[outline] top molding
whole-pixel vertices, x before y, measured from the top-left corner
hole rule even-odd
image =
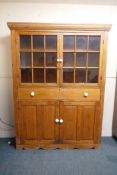
[[[31,30],[29,31],[34,30],[69,30],[73,31],[71,30],[82,31],[109,31],[111,29],[112,25],[110,24],[65,24],[49,23],[37,23],[27,22],[29,23],[25,22],[8,22],[7,24],[10,30]]]

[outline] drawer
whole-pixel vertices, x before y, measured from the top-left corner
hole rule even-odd
[[[56,89],[54,88],[37,88],[39,89],[35,88],[20,88],[18,91],[18,97],[19,101],[21,99],[31,99],[29,100],[34,99],[46,100],[50,99],[61,100],[67,99],[65,100],[92,100],[99,101],[100,99],[100,89],[87,89],[86,87],[86,89],[64,88],[59,88],[61,89],[57,88]]]
[[[71,99],[78,100],[92,100],[99,101],[100,99],[100,89],[87,89],[89,88],[83,89],[79,89],[71,88],[73,89],[69,88],[69,89],[64,88],[60,88],[60,92],[59,99],[67,99],[65,100],[69,99],[73,100]]]
[[[20,88],[18,91],[18,99],[42,99],[40,100],[47,99],[58,99],[59,97],[59,90],[58,88],[56,89],[52,88],[48,89],[50,88],[43,89],[45,88],[37,88],[39,89],[35,88]]]

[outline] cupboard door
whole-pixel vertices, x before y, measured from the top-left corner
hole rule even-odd
[[[37,140],[37,107],[36,105],[31,103],[31,104],[28,102],[24,103],[20,102],[19,105],[19,125],[18,125],[20,129],[20,133],[21,141],[22,143],[26,144],[30,143],[29,144],[33,143],[32,144]]]
[[[80,84],[91,84],[95,85],[95,84],[99,83],[99,75],[100,69],[99,71],[100,64],[99,66],[101,59],[100,61],[101,55],[101,43],[102,37],[100,33],[97,35],[98,34],[88,33],[84,33],[84,35],[82,35],[79,33],[69,34],[65,34],[65,32],[62,36],[60,46],[63,41],[63,43],[61,47],[61,52],[60,54],[63,59],[63,63],[61,65],[61,73],[62,75],[61,84],[69,86],[72,85],[74,86],[75,84],[79,85]]]
[[[54,143],[58,141],[59,127],[59,123],[55,122],[56,119],[58,119],[58,111],[59,109],[58,102],[51,102],[47,101],[49,102],[45,102],[42,104],[38,105],[37,109],[38,123],[37,121],[38,125],[38,134],[40,142],[41,143]]]
[[[57,33],[49,33],[51,34],[44,32],[46,33],[40,34],[42,33],[36,35],[32,33],[23,34],[23,33],[19,35],[19,49],[20,61],[19,59],[20,67],[20,79],[21,83],[35,83],[41,86],[42,85],[57,85],[59,82],[59,74],[58,67],[59,65],[57,61],[58,60],[59,52],[59,47],[58,40],[59,42],[59,37]]]
[[[94,127],[95,117],[96,103],[94,102],[61,102],[60,105],[60,119],[64,120],[62,121],[64,122],[60,123],[60,139],[62,143],[77,143],[77,141],[94,140]]]
[[[19,120],[18,126],[20,129],[20,136],[22,144],[33,145],[37,144],[38,146],[38,142],[43,143],[53,143],[58,141],[59,137],[59,123],[55,122],[55,121],[58,117],[58,111],[59,109],[58,102],[52,101],[42,101],[38,102],[20,102],[19,105]]]

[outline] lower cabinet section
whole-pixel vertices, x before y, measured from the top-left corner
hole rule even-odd
[[[100,141],[99,136],[100,138],[100,133],[98,133],[98,128],[100,120],[100,104],[97,102],[87,102],[65,101],[49,101],[31,102],[27,101],[27,102],[20,101],[18,105],[19,105],[18,110],[18,114],[19,114],[17,122],[18,127],[17,128],[17,137],[18,139],[17,148],[73,148],[87,148],[96,147],[99,145]]]

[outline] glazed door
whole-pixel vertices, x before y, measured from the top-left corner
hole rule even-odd
[[[95,85],[99,84],[100,70],[99,68],[101,63],[102,50],[101,45],[102,47],[102,35],[101,33],[97,34],[93,33],[82,33],[84,34],[77,33],[73,33],[69,34],[63,33],[65,34],[61,35],[61,52],[60,54],[63,59],[61,63],[61,83],[63,86],[86,85],[91,85],[91,84],[95,86]]]
[[[60,126],[60,141],[63,143],[77,143],[77,141],[88,141],[94,140],[94,132],[96,109],[96,103],[94,102],[61,102],[60,105],[60,121],[61,119]]]
[[[58,102],[53,101],[45,101],[41,102],[19,102],[19,119],[18,119],[20,131],[19,130],[19,134],[22,140],[22,144],[37,144],[38,142],[43,143],[54,143],[58,141],[59,126],[56,120],[58,116],[58,112],[59,108],[58,106]]]
[[[19,55],[19,73],[20,81],[21,85],[25,85],[30,84],[32,87],[32,85],[49,86],[57,86],[57,85],[59,82],[59,70],[57,69],[58,67],[59,66],[57,61],[59,57],[59,42],[58,44],[59,38],[57,33],[49,33],[45,32],[41,33],[41,32],[34,33],[29,32],[25,33],[21,32],[19,35],[19,49],[18,47],[19,52],[18,57]]]

